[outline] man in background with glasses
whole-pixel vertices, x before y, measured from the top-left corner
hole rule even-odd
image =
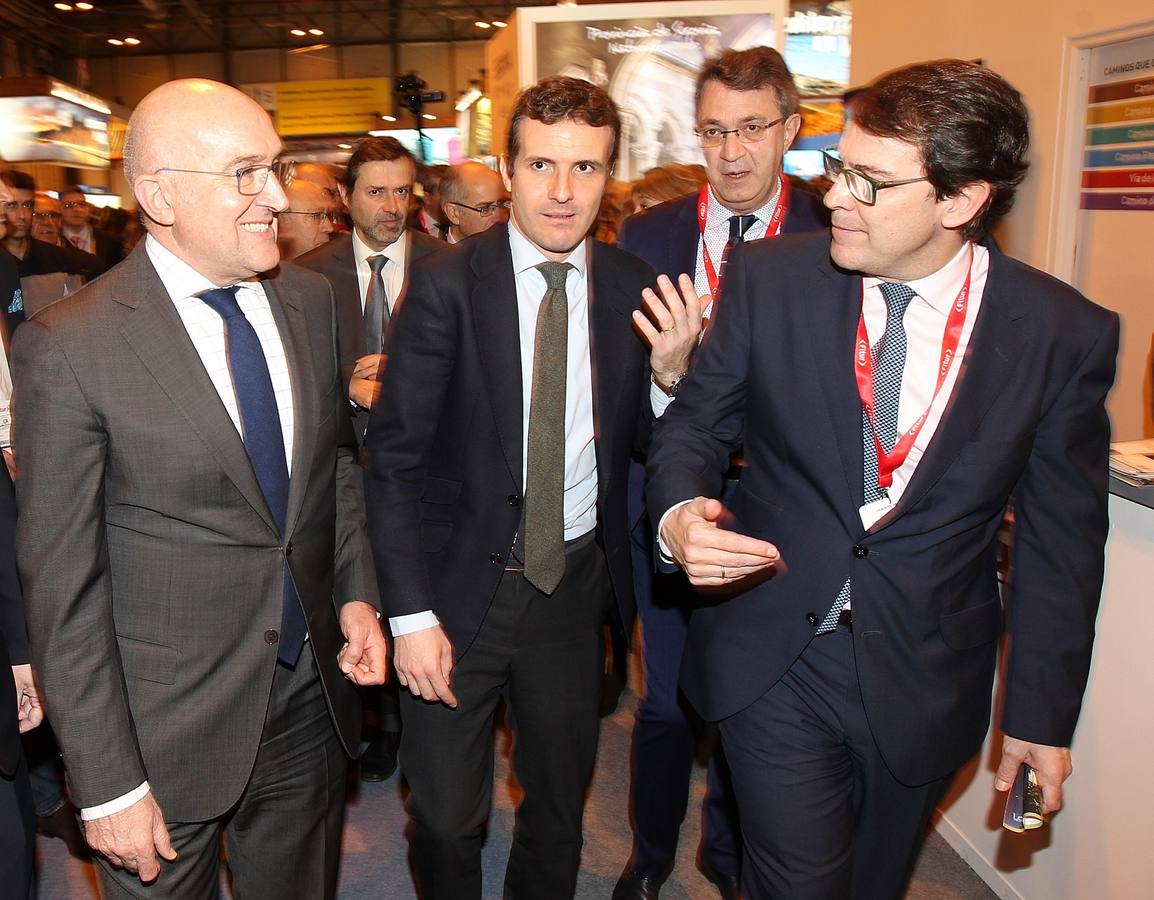
[[[282,260],[293,260],[305,253],[328,242],[333,232],[334,213],[322,188],[311,182],[299,180],[295,178],[285,191],[290,208],[278,212],[278,234],[277,238]]]
[[[952,775],[979,749],[990,723],[990,700],[1004,620],[996,567],[998,531],[1010,496],[1015,506],[1001,756],[993,786],[1007,790],[1024,761],[1036,770],[1048,811],[1058,809],[1091,656],[1107,529],[1108,420],[1103,403],[1113,380],[1119,320],[1072,289],[1000,253],[988,232],[1008,212],[1027,169],[1028,115],[1018,91],[981,65],[946,59],[890,72],[856,96],[838,152],[830,154],[832,232],[745,246],[734,253],[712,329],[685,388],[657,427],[649,459],[648,503],[666,555],[713,595],[693,616],[681,677],[685,693],[702,716],[718,722],[740,805],[746,897],[901,897],[930,816]],[[716,498],[720,474],[736,446],[743,446],[747,468],[726,510]]]
[[[8,234],[4,241],[5,248],[16,258],[21,278],[46,275],[76,275],[87,281],[103,271],[99,261],[91,255],[77,251],[74,247],[63,247],[36,237],[33,231],[34,215],[36,208],[36,183],[30,174],[16,170],[6,170],[0,177],[9,187],[12,197],[6,204]]]
[[[88,201],[85,193],[77,187],[61,189],[59,196],[63,239],[80,251],[96,256],[100,263],[102,272],[106,271],[123,259],[122,243],[114,236],[93,226],[91,221],[92,207]]]
[[[782,159],[801,127],[798,90],[781,55],[770,47],[756,47],[741,51],[730,50],[706,64],[699,76],[697,92],[697,132],[705,160],[708,183],[698,192],[659,205],[626,221],[618,244],[671,277],[687,272],[693,279],[707,317],[711,315],[729,253],[737,243],[820,229],[828,225],[828,214],[817,195],[794,185],[782,171]],[[645,685],[634,733],[634,762],[631,801],[635,834],[632,856],[614,892],[614,900],[653,900],[674,866],[680,825],[686,814],[695,740],[701,732],[700,722],[687,710],[678,687],[678,671],[683,653],[689,612],[697,599],[682,573],[653,574],[653,531],[644,510],[642,464],[631,469],[634,570],[644,657]],[[741,851],[736,808],[724,759],[718,751],[710,756],[707,791],[704,803],[700,868],[726,899],[737,898]],[[674,397],[681,380],[662,386]]]
[[[508,196],[499,173],[481,163],[470,161],[451,167],[442,182],[440,190],[442,210],[449,224],[447,239],[449,243],[456,243],[471,235],[481,233],[493,225],[508,220]]]
[[[381,683],[387,663],[361,501],[361,477],[337,361],[334,300],[325,279],[280,260],[275,231],[291,169],[276,167],[282,145],[264,109],[230,86],[200,79],[169,82],[142,99],[128,124],[124,169],[149,232],[126,261],[102,278],[22,325],[14,344],[15,417],[19,422],[19,566],[25,590],[32,651],[89,842],[97,852],[102,893],[107,897],[216,898],[219,888],[219,841],[224,835],[236,895],[261,898],[331,898],[335,891],[347,758],[358,750],[361,711],[353,684]]]

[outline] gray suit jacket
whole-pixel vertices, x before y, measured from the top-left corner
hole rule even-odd
[[[241,440],[142,245],[112,272],[23,325],[15,341],[14,362],[21,461],[18,561],[25,588],[33,656],[62,748],[77,806],[88,807],[115,799],[147,779],[168,820],[195,822],[223,814],[241,795],[258,748],[275,667],[286,561],[305,612],[324,690],[346,750],[353,751],[359,735],[359,708],[354,690],[335,665],[341,641],[336,610],[354,598],[376,604],[377,592],[365,537],[360,475],[337,362],[334,307],[329,285],[315,275],[288,264],[264,282],[290,365],[296,421],[286,533],[279,535]]]

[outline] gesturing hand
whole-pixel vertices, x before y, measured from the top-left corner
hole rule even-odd
[[[699,497],[677,508],[665,517],[661,527],[661,537],[676,563],[686,572],[691,583],[702,586],[715,586],[728,584],[778,564],[781,558],[777,548],[770,543],[722,528],[719,523],[725,511],[719,500]]]

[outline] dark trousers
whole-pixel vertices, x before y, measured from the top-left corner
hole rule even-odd
[[[719,723],[739,802],[744,846],[742,886],[746,900],[897,900],[904,895],[932,810],[950,779],[910,787],[897,781],[885,766],[869,730],[856,673],[852,632],[842,625],[833,633],[816,637],[783,677],[753,705]]]
[[[143,886],[137,877],[98,858],[101,887],[105,898],[178,898],[182,900],[217,900],[219,889],[219,839],[224,832],[234,894],[237,900],[322,900],[335,896],[344,806],[344,788],[348,762],[327,711],[311,647],[307,643],[294,670],[277,664],[264,732],[249,782],[237,804],[222,818],[208,822],[166,823],[179,859],[171,863],[161,860],[161,876],[149,886]]]
[[[10,776],[0,772],[0,896],[21,900],[31,896],[33,876],[33,859],[35,844],[35,818],[26,762],[22,758],[16,771]],[[11,714],[10,710],[4,710],[5,714]]]
[[[679,671],[687,637],[689,612],[698,599],[683,573],[654,575],[654,533],[644,509],[642,489],[645,468],[634,462],[630,472],[631,535],[635,594],[641,629],[645,689],[637,710],[633,739],[633,766],[630,798],[635,840],[631,865],[635,872],[664,879],[675,863],[680,827],[686,814],[695,746],[703,726],[678,689]],[[707,788],[702,807],[702,858],[718,872],[737,876],[740,871],[740,843],[736,801],[724,755],[720,748],[709,756]]]
[[[492,799],[495,709],[503,696],[514,738],[512,764],[524,794],[517,811],[505,882],[506,900],[563,900],[574,895],[580,862],[584,795],[594,768],[599,731],[599,703],[604,657],[602,626],[612,594],[603,551],[593,542],[568,555],[565,575],[551,597],[540,593],[517,571],[506,570],[475,640],[456,661],[451,684],[460,704],[456,710],[402,693],[404,774],[411,788],[412,857],[422,900],[479,900],[482,892],[481,848]]]

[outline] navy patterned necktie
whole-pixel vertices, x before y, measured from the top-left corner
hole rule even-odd
[[[209,290],[199,295],[202,301],[221,316],[225,323],[227,356],[241,421],[242,439],[260,487],[282,537],[285,533],[289,487],[289,477],[282,427],[271,377],[259,337],[237,302],[236,295],[239,286]],[[307,634],[307,628],[292,579],[286,565],[284,580],[282,623],[277,658],[289,665],[295,665]]]
[[[873,383],[874,425],[872,429],[866,413],[862,409],[863,477],[864,500],[867,504],[882,498],[883,494],[878,484],[878,459],[873,435],[875,430],[884,451],[890,452],[897,440],[898,409],[907,348],[907,337],[904,322],[905,311],[916,294],[907,284],[882,282],[880,288],[887,305],[886,329],[871,351],[873,358]],[[851,586],[848,578],[816,632],[821,634],[834,630],[843,609],[850,599]]]
[[[371,271],[364,311],[364,329],[367,355],[374,355],[382,352],[384,331],[389,321],[390,315],[388,305],[387,291],[382,276],[382,270],[388,260],[384,255],[374,255],[367,258]]]
[[[723,250],[718,272],[718,295],[720,295],[720,289],[730,254],[734,248],[744,240],[744,236],[757,220],[756,216],[752,214],[745,215],[734,215],[729,218],[729,237]]]

